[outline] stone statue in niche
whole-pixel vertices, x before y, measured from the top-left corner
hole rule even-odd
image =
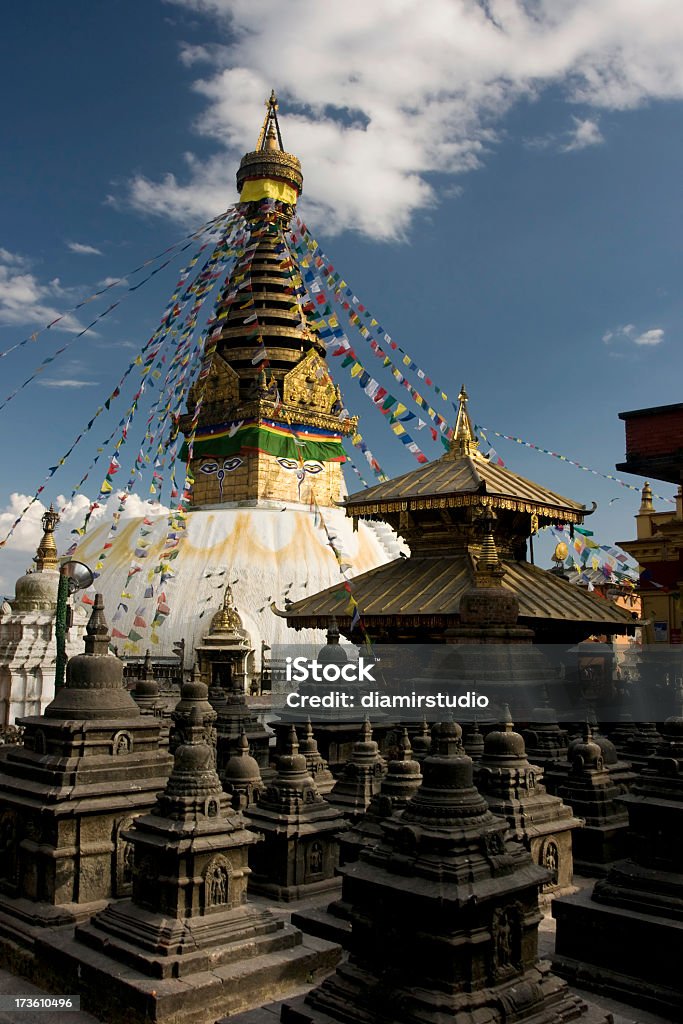
[[[226,905],[228,903],[229,889],[229,880],[228,871],[225,864],[213,862],[208,868],[206,876],[206,903],[207,907]]]
[[[317,874],[322,872],[323,868],[323,851],[321,843],[317,842],[314,842],[309,849],[309,870],[311,874]]]
[[[119,733],[114,737],[113,746],[113,752],[115,756],[125,755],[131,751],[131,739],[129,735],[125,733]]]

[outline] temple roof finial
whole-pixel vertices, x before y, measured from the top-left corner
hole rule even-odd
[[[475,435],[472,423],[467,409],[468,395],[463,383],[458,398],[459,406],[449,452],[451,456],[455,457],[472,455],[478,449],[479,443]]]
[[[653,497],[650,483],[646,481],[643,486],[642,493],[641,505],[639,510],[640,514],[653,511]]]

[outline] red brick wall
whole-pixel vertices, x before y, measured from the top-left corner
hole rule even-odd
[[[669,412],[654,412],[648,415],[636,416],[625,421],[627,457],[638,455],[664,455],[675,452],[683,448],[683,409]]]

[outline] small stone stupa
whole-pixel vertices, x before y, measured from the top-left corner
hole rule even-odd
[[[383,822],[384,841],[363,853],[359,860],[342,868],[344,900],[351,905],[350,959],[308,995],[284,1004],[281,1019],[284,1024],[390,1021],[414,1024],[446,1020],[498,1024],[505,1022],[549,1024],[573,1020],[606,1024],[606,1015],[594,1013],[551,972],[549,963],[537,960],[538,888],[547,878],[545,870],[535,865],[520,844],[506,839],[507,822],[493,815],[473,784],[471,759],[463,752],[460,726],[448,721],[437,729],[434,752],[423,762],[423,783],[404,810]]]
[[[220,776],[223,788],[230,798],[233,810],[245,810],[258,800],[264,787],[258,763],[249,751],[249,744],[246,734],[242,733],[238,747],[228,760]]]
[[[386,763],[380,755],[377,742],[373,740],[372,726],[367,718],[362,726],[359,738],[354,743],[351,758],[345,765],[343,771],[327,798],[330,804],[337,808],[349,822],[354,823],[365,813],[373,797],[379,793],[387,768]]]
[[[296,730],[291,726],[287,751],[277,761],[277,776],[268,786],[256,805],[250,807],[245,815],[250,827],[262,834],[266,841],[253,852],[250,890],[278,900],[291,901],[339,887],[336,871],[339,860],[339,846],[337,835],[345,826],[344,818],[320,794],[309,772],[304,755],[300,753]]]
[[[355,825],[340,836],[341,864],[350,863],[358,859],[361,850],[376,845],[381,841],[383,833],[381,823],[405,807],[415,794],[422,782],[420,766],[412,757],[412,749],[406,728],[399,739],[396,757],[387,763],[387,772],[381,780],[379,792],[372,797],[365,814],[359,818]]]
[[[10,748],[0,767],[0,831],[3,837],[3,855],[0,859],[0,934],[30,948],[39,929],[84,919],[110,898],[124,896],[131,888],[130,853],[125,831],[136,815],[149,809],[166,782],[172,761],[167,752],[159,748],[160,720],[141,714],[123,683],[123,663],[109,653],[110,634],[104,617],[102,596],[97,593],[87,629],[85,652],[68,660],[65,683],[42,715],[18,720],[24,728],[24,745]]]
[[[305,756],[308,770],[313,779],[320,794],[324,796],[330,793],[335,783],[334,775],[330,770],[327,762],[320,753],[309,716],[303,731],[303,738],[299,734],[299,752]]]
[[[573,874],[572,840],[576,841],[577,829],[581,830],[582,822],[560,797],[550,795],[542,784],[543,772],[540,767],[530,764],[527,758],[523,737],[515,731],[508,707],[502,729],[489,732],[484,741],[484,753],[479,763],[475,765],[475,780],[491,811],[507,820],[513,837],[527,849],[535,862],[549,871],[551,876],[543,888],[544,892],[553,895],[563,891],[571,891]]]
[[[202,714],[197,707],[192,712],[166,788],[150,812],[138,818],[126,837],[134,849],[133,898],[113,903],[77,930],[73,939],[54,933],[36,951],[42,970],[64,991],[80,991],[87,1007],[97,1008],[100,1019],[136,1023],[187,1021],[197,1024],[212,1024],[220,1015],[262,1004],[264,998],[301,985],[322,960],[327,969],[335,960],[338,948],[325,943],[303,947],[301,932],[266,909],[247,903],[248,853],[261,838],[245,827],[244,817],[231,809],[215,769],[212,749],[206,743]]]
[[[617,862],[593,888],[554,901],[552,911],[557,921],[555,967],[564,977],[637,1006],[645,1006],[669,1020],[679,1020],[683,1000],[683,976],[681,969],[683,922],[683,714],[666,720],[662,729],[662,741],[657,754],[651,757],[629,794],[622,797],[629,816],[626,859]],[[586,763],[597,762],[600,755],[590,739],[585,744]]]
[[[159,682],[154,675],[150,649],[146,650],[141,672],[131,693],[133,698],[143,714],[162,714],[164,705],[160,698],[160,687]]]
[[[574,861],[576,870],[581,874],[595,877],[606,874],[612,863],[625,855],[628,826],[628,814],[622,801],[623,793],[612,778],[605,762],[603,749],[594,739],[590,726],[586,724],[581,741],[572,741],[569,752],[571,768],[564,782],[557,789],[558,796],[570,803],[576,814],[584,820],[584,827],[574,835]]]

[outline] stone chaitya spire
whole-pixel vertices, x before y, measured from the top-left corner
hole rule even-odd
[[[625,859],[617,861],[595,887],[554,901],[552,911],[557,923],[554,966],[564,977],[637,1006],[646,1006],[668,1020],[680,1020],[680,1009],[683,1004],[683,976],[681,972],[681,935],[683,921],[683,715],[668,718],[662,726],[662,743],[643,769],[629,794],[621,797],[629,816]],[[583,770],[600,769],[603,751],[588,734],[586,741],[575,748],[576,755],[584,761]]]
[[[341,497],[342,438],[356,430],[356,420],[338,418],[342,408],[339,392],[328,374],[324,344],[314,324],[313,307],[305,297],[300,270],[293,260],[286,236],[303,183],[299,160],[284,150],[277,114],[278,102],[272,93],[255,151],[245,154],[236,175],[241,207],[250,237],[217,305],[216,316],[220,329],[215,351],[189,394],[187,415],[181,419],[181,431],[191,433],[194,410],[202,399],[191,464],[194,506],[204,508],[240,502],[264,503],[288,501],[308,504],[313,495],[320,506],[333,506]]]
[[[32,944],[36,927],[65,924],[86,917],[108,899],[125,895],[131,883],[126,840],[122,837],[134,815],[147,810],[166,781],[171,764],[167,751],[160,749],[160,720],[141,713],[123,683],[123,663],[108,652],[110,639],[101,596],[97,594],[88,625],[84,652],[69,659],[65,684],[42,715],[17,720],[24,729],[24,745],[9,748],[0,768],[0,831],[4,837],[0,873],[0,934],[20,944]]]
[[[551,875],[543,890],[554,894],[572,886],[573,873],[572,838],[577,839],[574,830],[581,828],[582,822],[559,796],[551,796],[542,784],[543,769],[528,762],[523,736],[516,732],[507,706],[502,729],[491,731],[485,736],[483,756],[475,768],[476,783],[491,811],[507,820],[513,837],[529,851],[535,863],[547,869]]]
[[[360,735],[353,747],[351,758],[345,765],[342,773],[327,798],[330,804],[338,808],[348,821],[354,822],[365,813],[372,799],[380,790],[383,778],[387,770],[386,763],[380,754],[378,744],[372,739],[372,726],[367,717],[361,728]]]
[[[330,793],[335,783],[334,776],[330,770],[327,762],[320,753],[311,723],[310,717],[308,717],[304,730],[303,738],[299,738],[299,752],[305,757],[308,771],[312,777],[320,794],[324,796]]]
[[[195,706],[190,714],[168,783],[149,813],[138,817],[126,836],[133,849],[133,898],[112,903],[87,924],[76,929],[75,940],[61,935],[46,942],[38,954],[43,963],[47,960],[66,991],[79,991],[90,1004],[106,989],[109,1006],[125,1007],[124,1018],[130,1022],[187,1020],[208,1024],[223,1014],[261,1004],[273,990],[274,979],[291,989],[301,984],[316,965],[316,956],[302,947],[302,933],[267,910],[247,902],[248,854],[261,838],[247,828],[243,816],[231,809],[217,774],[200,710]],[[336,947],[325,946],[322,952],[329,957]]]
[[[245,810],[258,800],[264,787],[258,763],[249,751],[249,740],[243,731],[236,751],[232,753],[221,773],[221,781],[225,792],[229,795],[233,809],[238,810]]]
[[[276,777],[261,796],[258,803],[244,812],[250,826],[263,835],[265,842],[254,853],[252,860],[253,874],[249,888],[279,900],[289,901],[338,887],[336,872],[339,858],[338,832],[346,826],[343,817],[320,794],[308,769],[305,756],[300,753],[296,730],[291,726],[287,750],[278,760]]]
[[[406,728],[398,741],[398,749],[395,757],[388,762],[386,775],[382,778],[379,791],[372,797],[365,814],[358,820],[354,826],[340,836],[341,863],[346,864],[358,859],[361,849],[377,845],[382,839],[381,823],[399,810],[403,810],[419,788],[422,782],[419,762],[413,759],[411,745]]]
[[[492,813],[472,782],[472,761],[463,751],[460,726],[448,721],[435,730],[434,751],[423,762],[423,783],[404,810],[383,822],[384,840],[375,848],[364,851],[359,860],[342,868],[344,900],[351,905],[350,958],[305,997],[286,1003],[282,1013],[283,1024],[368,1021],[432,1022],[438,1020],[498,1022],[509,1021],[549,1024],[581,1018],[588,1007],[550,972],[549,964],[537,960],[538,887],[548,876],[519,844],[506,840],[507,823]],[[585,1014],[584,1021],[606,1021],[606,1016]]]

